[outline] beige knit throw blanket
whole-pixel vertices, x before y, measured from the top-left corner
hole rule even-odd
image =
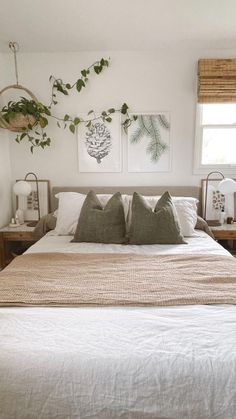
[[[127,254],[81,254],[43,253],[41,254],[27,254],[16,258],[5,270],[0,273],[0,306],[7,306],[91,306],[117,306],[121,305],[140,306],[160,306],[190,304],[236,304],[236,259],[227,256],[199,255],[170,255],[150,256]]]

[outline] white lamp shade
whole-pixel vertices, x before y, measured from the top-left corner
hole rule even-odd
[[[233,179],[227,178],[225,178],[219,183],[218,187],[219,191],[223,194],[230,194],[236,192],[236,183]]]
[[[14,193],[17,195],[21,195],[28,196],[31,192],[31,185],[26,181],[20,181],[16,182],[13,188]]]

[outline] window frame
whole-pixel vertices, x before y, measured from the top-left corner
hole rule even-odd
[[[194,156],[194,174],[207,174],[214,169],[222,171],[226,174],[235,174],[236,170],[236,164],[202,164],[201,159],[202,155],[203,139],[203,128],[227,128],[231,129],[236,127],[236,123],[232,124],[202,124],[202,116],[203,108],[204,104],[197,103],[196,110],[195,133]]]

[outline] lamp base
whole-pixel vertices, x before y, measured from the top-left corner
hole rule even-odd
[[[35,227],[37,225],[38,221],[30,221],[32,222],[28,222],[26,225],[29,227]]]

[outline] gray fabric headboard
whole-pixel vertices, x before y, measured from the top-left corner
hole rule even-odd
[[[51,210],[54,211],[58,205],[58,201],[55,195],[60,192],[78,192],[83,194],[87,194],[90,190],[94,190],[97,194],[107,194],[114,193],[118,191],[123,194],[127,194],[132,195],[135,191],[141,194],[146,195],[160,195],[168,190],[172,196],[185,196],[194,197],[199,200],[199,204],[198,209],[199,215],[201,215],[201,187],[195,186],[151,186],[147,187],[145,186],[141,186],[137,187],[133,186],[128,187],[124,186],[116,187],[118,186],[98,187],[100,186],[92,187],[91,186],[85,187],[74,186],[58,187],[52,187],[51,200]]]

